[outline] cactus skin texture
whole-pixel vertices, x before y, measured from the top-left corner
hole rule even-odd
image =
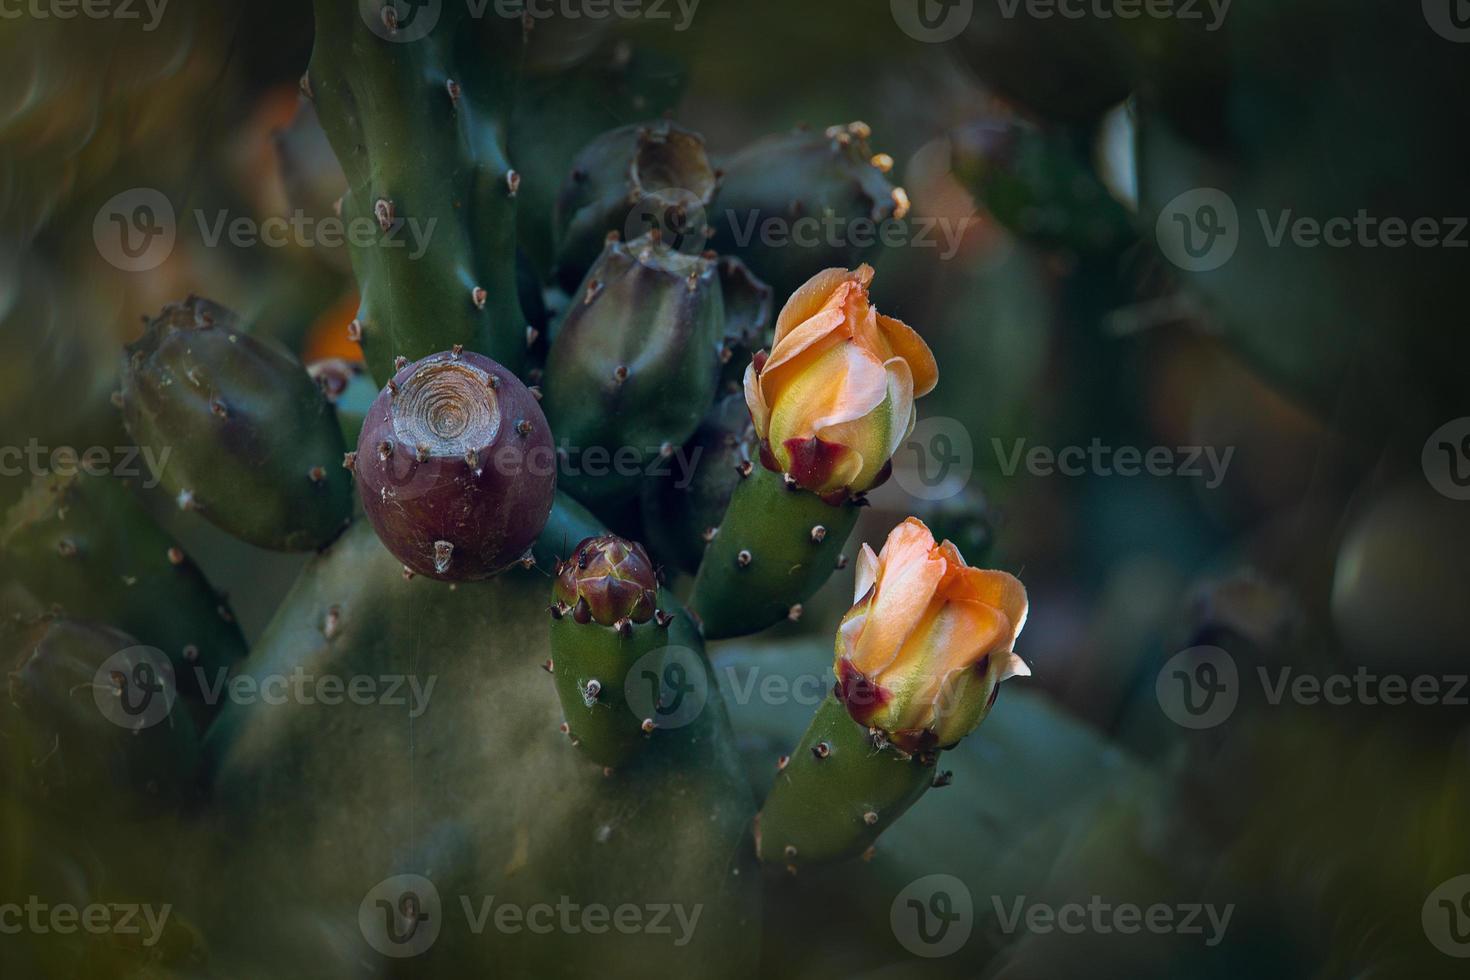
[[[598,136],[578,153],[557,198],[555,218],[557,233],[557,277],[565,289],[574,290],[598,258],[610,231],[632,239],[657,228],[670,243],[678,236],[690,236],[687,242],[679,239],[686,252],[703,252],[707,213],[717,194],[719,179],[708,158],[702,137],[669,121],[661,120],[624,126]]]
[[[769,348],[772,341],[772,315],[774,292],[770,286],[761,280],[738,257],[726,255],[719,258],[719,269],[725,312],[725,337],[721,353],[723,385],[730,391],[741,391],[744,371],[756,351]]]
[[[415,37],[432,14],[419,7],[420,24],[404,23],[395,34],[386,27],[392,12],[369,26],[373,4],[319,0],[314,4],[316,40],[303,88],[311,97],[350,186],[341,204],[344,221],[373,222],[382,234],[370,245],[351,249],[362,302],[356,319],[369,371],[380,384],[393,374],[395,357],[414,360],[456,345],[483,352],[518,373],[524,364],[527,323],[516,294],[515,199],[522,179],[506,158],[506,132],[524,41],[523,21],[491,12],[475,19],[466,3],[436,4],[437,21],[427,35]],[[526,180],[556,180],[555,176],[527,175]]]
[[[179,693],[186,698],[201,699],[200,675],[212,682],[246,655],[245,642],[229,608],[182,549],[150,517],[126,485],[112,477],[82,475],[39,477],[7,514],[0,544],[11,574],[43,605],[59,607],[67,616],[109,624],[164,652],[174,667]]]
[[[342,940],[367,957],[353,915],[369,889],[389,875],[413,871],[430,877],[443,901],[446,925],[431,949],[411,961],[414,975],[586,976],[606,971],[608,963],[634,963],[650,977],[684,972],[733,977],[753,976],[759,947],[759,880],[748,835],[754,807],[712,671],[706,707],[688,726],[661,731],[637,759],[606,778],[558,730],[563,711],[541,665],[549,656],[546,576],[523,569],[451,590],[419,578],[407,582],[366,525],[358,524],[311,563],[241,671],[256,678],[301,668],[317,675],[437,677],[425,710],[414,719],[405,703],[271,705],[229,702],[206,738],[214,800],[230,828],[223,862],[246,862],[245,894],[231,893],[218,909],[222,926],[237,921],[241,901],[261,910],[263,930],[296,936],[327,909],[344,913]],[[473,935],[458,916],[458,895],[492,895],[497,905],[557,902],[703,905],[690,942],[677,947],[668,935],[488,929]],[[685,645],[700,650],[694,624],[681,617]],[[322,626],[337,611],[330,638]]]
[[[748,460],[740,467],[743,478],[735,489],[728,508],[700,566],[689,604],[701,621],[706,639],[721,639],[753,633],[787,619],[799,619],[802,604],[822,586],[842,561],[842,548],[850,536],[863,502],[860,496],[833,505],[789,483],[779,474]]]
[[[838,266],[852,268],[875,252],[882,223],[905,218],[909,206],[906,194],[891,184],[885,173],[891,162],[869,150],[869,127],[859,121],[846,126],[832,126],[824,132],[804,131],[765,137],[725,161],[712,248],[738,255],[781,296],[788,296],[822,269]],[[819,230],[797,235],[795,221],[819,222]],[[855,222],[872,223],[855,236]],[[854,242],[872,239],[872,246],[861,247]]]
[[[547,363],[545,408],[560,447],[567,449],[561,478],[567,491],[590,506],[634,499],[645,472],[691,436],[714,401],[724,323],[723,300],[714,257],[681,255],[652,232],[632,242],[610,241],[579,291],[557,335]],[[600,462],[590,449],[607,455]]]
[[[972,124],[952,131],[953,170],[998,221],[1023,239],[1042,247],[1068,249],[1089,255],[1113,255],[1138,241],[1130,215],[1107,191],[1088,164],[1084,151],[1074,145],[1065,130],[1044,130],[1021,120]]]
[[[613,536],[599,536],[582,541],[559,570],[553,590],[551,641],[553,679],[567,721],[569,738],[593,761],[607,767],[620,767],[657,736],[654,718],[639,717],[625,695],[631,668],[649,665],[643,658],[667,646],[675,616],[662,608],[672,597],[660,596],[653,564],[641,546]],[[662,676],[662,662],[651,671],[655,677]]]
[[[806,864],[830,863],[863,855],[876,839],[935,783],[937,752],[908,755],[853,721],[837,697],[828,694],[796,749],[780,769],[756,823],[757,848],[761,862],[793,871]]]
[[[310,551],[329,543],[344,527],[351,514],[351,481],[340,465],[344,447],[338,423],[322,391],[294,358],[271,343],[242,332],[236,315],[208,300],[194,297],[166,307],[124,355],[122,373],[122,413],[130,436],[164,462],[163,482],[184,509],[196,509],[211,523],[251,544],[277,551]]]
[[[703,559],[711,530],[719,528],[737,485],[741,482],[740,466],[751,459],[757,442],[744,394],[731,394],[719,399],[684,450],[684,458],[694,465],[688,474],[680,467],[673,467],[668,474],[645,482],[641,498],[643,520],[649,542],[661,559],[690,574],[696,573]]]
[[[469,581],[488,577],[523,558],[546,524],[556,490],[556,462],[551,433],[535,397],[507,368],[484,356],[455,350],[433,355],[402,367],[371,405],[352,464],[357,477],[364,512],[386,547],[412,572],[445,581]]]
[[[79,815],[105,808],[111,817],[134,818],[179,808],[198,796],[199,736],[187,711],[173,710],[155,724],[139,723],[135,729],[121,726],[100,711],[94,697],[99,671],[114,655],[139,645],[135,638],[114,629],[68,620],[48,618],[12,627],[0,639],[9,688],[0,703],[0,758],[5,758],[25,797],[61,814]]]

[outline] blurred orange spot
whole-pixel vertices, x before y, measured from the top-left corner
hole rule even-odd
[[[364,360],[360,345],[348,339],[348,328],[359,308],[359,297],[355,291],[348,291],[335,303],[324,311],[312,324],[304,341],[301,356],[302,362],[308,365],[322,359],[336,358],[353,362],[360,362]]]

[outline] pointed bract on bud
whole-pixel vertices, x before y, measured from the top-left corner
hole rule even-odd
[[[654,617],[659,586],[654,566],[641,544],[612,535],[601,535],[583,540],[577,547],[572,557],[563,563],[554,586],[555,599],[577,609],[585,609],[594,623],[611,627],[626,619],[639,624],[646,623]]]
[[[1008,573],[969,567],[951,541],[936,544],[927,526],[912,517],[891,532],[880,554],[864,544],[858,560],[854,605],[843,619],[836,640],[836,694],[857,723],[884,731],[891,742],[907,751],[949,747],[974,730],[990,711],[1002,680],[1031,673],[1012,648],[1025,623],[1028,606],[1024,586]]]
[[[804,488],[824,497],[864,492],[883,480],[892,456],[916,424],[915,400],[935,388],[938,374],[934,356],[920,336],[903,322],[877,313],[867,297],[874,270],[866,264],[853,271],[837,268],[823,271],[794,293],[778,317],[773,347],[768,357],[758,354],[745,371],[745,396],[758,434],[769,446],[767,458]]]

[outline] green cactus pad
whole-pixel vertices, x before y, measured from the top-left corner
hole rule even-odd
[[[933,784],[937,772],[932,757],[910,756],[872,737],[867,729],[853,721],[836,697],[829,694],[818,709],[802,740],[780,769],[758,819],[757,846],[762,863],[794,869],[809,863],[825,863],[858,857]]]
[[[370,890],[394,874],[413,873],[430,879],[441,901],[443,927],[432,947],[411,962],[414,974],[586,976],[615,963],[634,963],[651,976],[699,969],[701,975],[750,977],[758,954],[758,885],[748,835],[754,808],[717,689],[691,724],[661,733],[657,748],[609,777],[594,769],[558,729],[563,711],[542,667],[550,652],[546,578],[540,571],[515,569],[491,581],[450,586],[418,577],[408,580],[365,523],[358,523],[309,566],[240,673],[256,680],[298,668],[317,676],[437,679],[420,713],[404,700],[355,703],[228,703],[206,740],[216,805],[230,828],[228,850],[249,867],[216,910],[224,923],[236,921],[241,902],[258,911],[261,931],[306,944],[329,929],[354,963],[377,958],[358,928],[358,908]],[[657,933],[471,930],[460,901],[463,895],[477,911],[486,895],[498,905],[666,905],[700,906],[699,922],[682,946],[679,932]]]
[[[345,447],[337,419],[321,388],[292,356],[273,344],[243,332],[235,314],[206,300],[191,297],[183,303],[167,306],[123,357],[121,398],[124,420],[132,437],[163,461],[163,484],[176,495],[181,508],[198,511],[210,522],[248,543],[278,551],[310,551],[329,543],[342,529],[352,514],[352,479],[342,466]]]
[[[172,663],[181,695],[201,698],[200,676],[213,682],[246,655],[245,641],[228,606],[182,549],[153,521],[127,487],[112,477],[79,475],[39,478],[6,516],[0,546],[12,574],[42,605],[59,607],[66,615],[112,626],[136,637],[140,643],[160,649]]]
[[[476,19],[466,4],[452,3],[416,10],[417,22],[398,22],[396,7],[385,4],[383,18],[374,18],[374,4],[320,0],[315,5],[316,42],[303,87],[312,99],[349,183],[341,214],[346,221],[378,230],[370,245],[352,245],[353,263],[362,297],[356,325],[371,374],[381,384],[391,377],[396,356],[415,360],[460,344],[520,372],[527,348],[527,324],[516,293],[515,200],[522,179],[506,158],[506,133],[524,41],[522,20],[494,13]],[[526,180],[557,180],[555,176],[528,173]]]
[[[787,619],[800,618],[800,605],[813,596],[843,561],[842,550],[857,521],[859,506],[852,500],[832,506],[810,492],[787,485],[782,476],[747,460],[741,469],[748,474],[735,489],[728,508],[700,566],[689,604],[701,621],[706,639],[720,639],[754,633]]]

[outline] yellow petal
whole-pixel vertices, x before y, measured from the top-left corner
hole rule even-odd
[[[863,543],[858,554],[855,577],[854,596],[854,603],[861,601],[868,591],[876,582],[878,567],[878,556],[867,543]]]
[[[871,676],[880,674],[894,663],[915,627],[923,620],[945,571],[945,561],[936,554],[931,555],[933,541],[928,529],[921,523],[911,518],[891,533],[880,555],[875,597],[869,610],[868,622],[859,641],[855,665]]]
[[[746,369],[743,381],[745,398],[756,431],[760,438],[765,439],[769,431],[770,413],[763,394],[762,387],[753,361]]]
[[[844,318],[840,310],[833,309],[821,311],[798,325],[784,337],[776,342],[763,369],[763,376],[796,360],[798,356],[810,350],[823,341],[831,338],[835,341],[844,338],[840,332],[844,326]]]
[[[831,348],[810,362],[803,362],[799,370],[790,370],[771,377],[769,366],[763,376],[764,394],[771,408],[768,437],[774,447],[792,438],[809,439],[825,428],[863,417],[882,404],[887,394],[888,380],[884,367],[864,351],[854,345],[839,345]]]

